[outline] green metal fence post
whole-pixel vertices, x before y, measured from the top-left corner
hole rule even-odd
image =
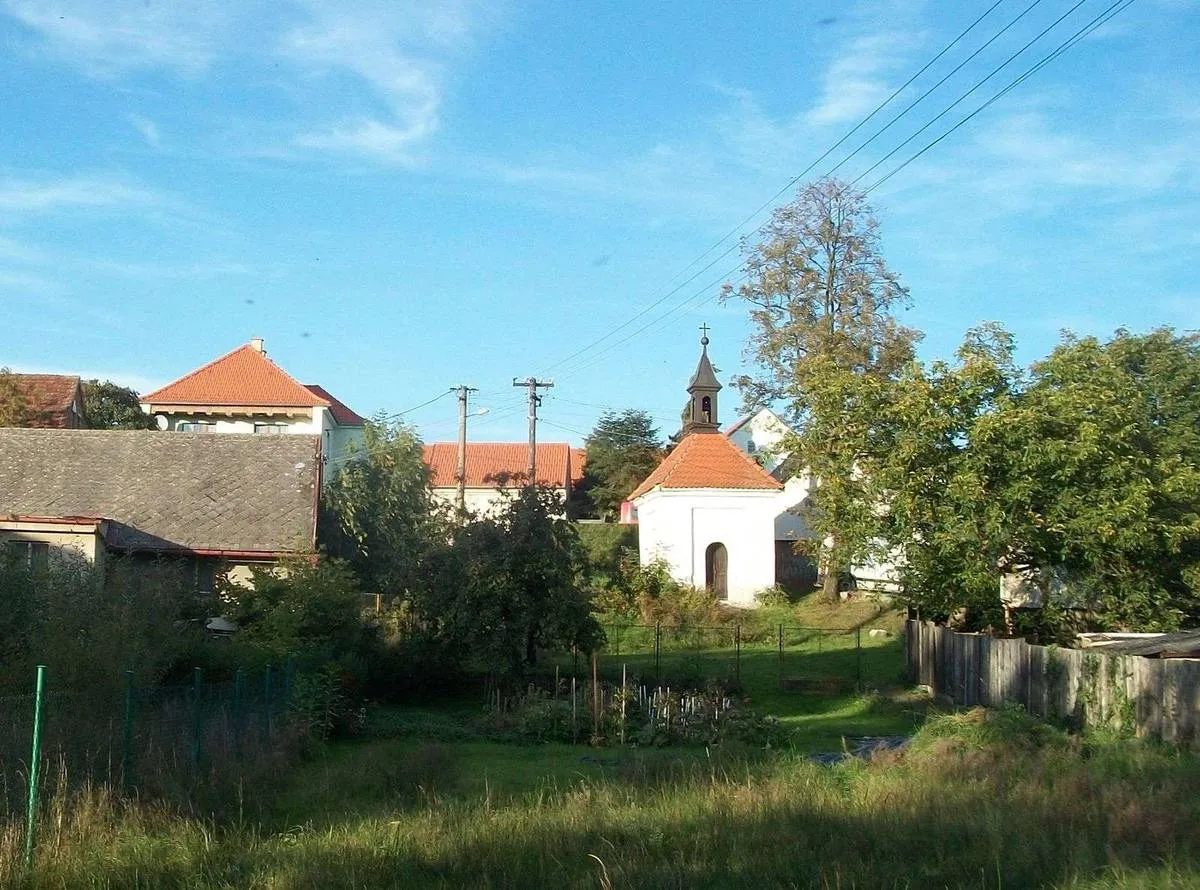
[[[191,757],[193,766],[198,768],[200,763],[202,750],[203,718],[203,669],[196,666],[193,673],[192,731],[192,742]]]
[[[29,790],[27,808],[25,858],[26,869],[32,869],[35,843],[37,808],[38,809],[42,722],[46,669],[46,665],[38,665],[37,669],[32,746],[29,779]]]
[[[740,683],[740,664],[741,642],[741,626],[740,623],[735,626],[735,680]]]
[[[263,686],[263,710],[262,714],[263,736],[264,743],[269,738],[271,731],[271,703],[272,681],[272,670],[269,664],[265,667]]]
[[[134,674],[133,670],[126,670],[125,675],[125,689],[123,721],[121,775],[122,791],[128,792],[132,784],[133,711],[134,707]]]
[[[235,671],[231,707],[231,720],[235,751],[240,753],[242,745],[242,737],[244,718],[243,710],[244,684],[243,670],[239,668]]]
[[[782,688],[783,682],[783,657],[784,635],[783,625],[781,622],[778,627],[778,641],[777,670],[779,686]]]
[[[856,627],[855,632],[856,656],[856,686],[860,691],[862,687],[862,661],[861,638],[861,627]]]
[[[656,622],[655,629],[655,646],[654,651],[656,686],[661,685],[661,623]]]

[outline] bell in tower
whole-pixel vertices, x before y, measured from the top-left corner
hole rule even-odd
[[[689,413],[683,428],[684,435],[693,432],[715,432],[719,429],[718,408],[718,393],[722,386],[716,378],[707,353],[708,338],[707,333],[709,329],[706,323],[701,328],[702,335],[701,339],[702,353],[696,370],[691,379],[688,390],[690,396]]]

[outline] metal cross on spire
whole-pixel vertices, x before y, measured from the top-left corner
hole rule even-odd
[[[702,335],[701,342],[702,346],[707,346],[709,342],[709,338],[707,336],[708,332],[710,329],[707,323],[703,323],[700,328]]]

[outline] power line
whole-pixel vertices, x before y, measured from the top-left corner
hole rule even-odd
[[[931,87],[927,89],[879,130],[833,167],[825,172],[824,176],[830,176],[872,143],[912,110],[917,105],[930,95],[981,53],[996,40],[1013,27],[1030,12],[1042,2],[1042,0],[1034,0],[1029,5],[995,34]]]
[[[979,25],[1003,0],[996,1],[896,90],[878,105],[864,118],[768,199],[701,254],[683,268],[685,272],[738,232],[777,200],[877,115],[923,74]],[[659,298],[607,333],[544,369],[546,373],[568,363],[621,331],[686,287],[739,246],[735,244]],[[1035,0],[1030,6],[965,61],[969,61],[1007,30],[1028,11],[1042,1]],[[841,163],[846,161],[890,127],[914,106],[914,102]],[[918,102],[933,90],[929,90],[918,98]],[[944,77],[933,89],[945,81]],[[961,68],[961,64],[951,74]]]
[[[956,129],[963,125],[981,111],[1010,91],[1046,64],[1068,49],[1093,30],[1098,27],[1131,4],[1134,0],[1118,0],[1050,54],[1012,82],[982,106],[963,119],[950,130],[943,134],[869,188],[867,192],[872,190],[930,149]],[[620,340],[611,344],[573,367],[560,377],[574,376],[592,366],[602,357],[613,349],[623,344],[667,319],[688,306],[698,296],[704,292],[705,288],[688,298]],[[1030,41],[984,79],[974,86],[915,134],[917,135],[955,106],[1027,49],[1031,45],[1059,24],[1086,0],[1078,0],[1078,2]],[[1008,29],[1041,1],[1037,0],[1029,6],[1016,18],[1009,22],[1003,30]],[[749,275],[743,275],[735,284],[745,280]],[[737,271],[736,267],[725,274],[730,275]],[[905,112],[915,106],[915,102],[910,104]],[[899,148],[911,141],[910,136]],[[936,86],[922,95],[928,95]],[[974,58],[978,54],[977,50],[970,58]],[[894,149],[887,157],[896,154]],[[639,314],[644,314],[651,306]],[[731,252],[727,250],[723,256]],[[711,262],[705,269],[710,268]],[[871,168],[875,169],[878,164]],[[945,78],[938,84],[944,82]],[[995,38],[987,42],[992,42]]]
[[[1034,44],[1081,6],[1087,0],[1079,0],[1064,13],[996,67],[982,79],[919,129],[909,136],[852,181],[851,186],[856,184],[885,162],[981,87],[1002,70],[1014,61]]]
[[[863,191],[870,193],[942,141],[980,113],[1041,69],[1070,49],[1083,39],[1131,5],[1135,0],[1117,0],[1055,49],[1012,81],[975,110],[965,116],[949,129],[915,153]]]

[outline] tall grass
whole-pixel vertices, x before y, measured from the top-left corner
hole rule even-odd
[[[931,720],[906,752],[830,768],[793,758],[690,757],[634,752],[583,761],[575,749],[526,749],[494,745],[387,741],[343,747],[298,775],[275,813],[260,819],[203,819],[160,807],[121,804],[97,788],[73,792],[47,813],[34,876],[22,876],[16,827],[0,834],[0,885],[19,887],[625,887],[1171,887],[1200,886],[1200,770],[1196,759],[1137,742],[1074,739],[1013,713],[973,713]],[[534,756],[558,765],[537,775],[506,767],[510,758]]]

